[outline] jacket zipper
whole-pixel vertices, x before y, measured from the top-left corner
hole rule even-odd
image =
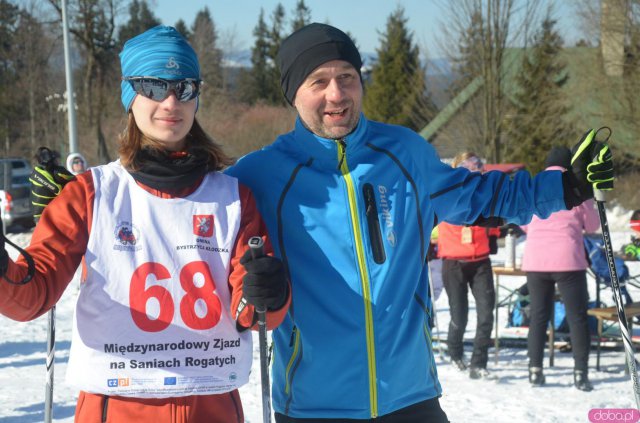
[[[432,336],[431,331],[429,327],[429,317],[424,324],[425,340],[427,345],[428,351],[432,352],[430,353],[431,358],[429,367],[432,379],[434,382],[434,389],[438,392],[437,382],[436,384],[437,379],[435,359],[435,355],[432,340]]]
[[[375,197],[374,190],[372,184],[366,183],[363,187],[363,193],[365,201],[365,206],[372,252],[375,263],[380,264],[384,263],[386,259],[386,256],[383,243]]]
[[[294,326],[292,332],[289,346],[294,348],[293,352],[288,363],[286,368],[285,393],[289,395],[291,387],[290,379],[292,367],[297,357],[299,348],[299,341],[297,332],[297,328],[298,327]]]
[[[422,299],[416,294],[414,294],[414,298],[418,303],[421,308],[425,314],[425,318],[423,324],[423,328],[425,340],[425,344],[427,349],[427,355],[431,351],[430,358],[430,366],[429,370],[434,382],[434,389],[437,393],[441,391],[438,389],[437,380],[437,374],[436,369],[435,356],[432,339],[432,335],[431,330],[429,324],[431,320],[432,309],[426,305]],[[433,301],[431,298],[430,301],[431,305],[433,305]]]
[[[357,200],[355,186],[346,159],[346,144],[344,139],[335,140],[337,144],[339,169],[344,179],[347,191],[351,219],[351,223],[354,234],[358,266],[362,288],[362,292],[365,312],[365,323],[369,380],[370,408],[371,418],[376,418],[378,414],[377,405],[377,375],[374,336],[374,329],[372,311],[372,305],[370,289],[370,283],[365,259],[365,255],[360,224],[357,213]]]
[[[294,325],[292,332],[289,346],[293,348],[293,352],[285,370],[285,393],[288,397],[285,406],[284,414],[288,415],[290,406],[292,399],[292,385],[296,370],[302,358],[302,347],[300,341],[300,336],[296,326]]]

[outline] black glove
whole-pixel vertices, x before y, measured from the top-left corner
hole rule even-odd
[[[256,306],[265,306],[270,310],[278,310],[285,304],[288,292],[288,283],[282,262],[278,258],[270,256],[252,257],[251,250],[247,251],[239,261],[245,268],[247,272],[243,279],[243,295],[247,302]]]
[[[568,171],[563,173],[563,184],[565,204],[569,210],[594,196],[593,190],[612,190],[614,178],[613,173],[613,164],[611,152],[608,145],[603,142],[595,141],[596,131],[590,128],[572,149],[572,154],[571,167]]]
[[[39,219],[45,207],[60,193],[62,189],[74,176],[63,167],[58,165],[50,166],[51,171],[40,165],[36,165],[29,179],[31,184],[31,199],[34,209],[34,219]]]
[[[431,261],[432,260],[437,259],[437,243],[431,242],[430,241],[429,247],[427,253],[427,261]]]
[[[495,216],[486,218],[481,216],[470,225],[473,226],[478,226],[488,228],[500,227],[505,223],[503,218]]]

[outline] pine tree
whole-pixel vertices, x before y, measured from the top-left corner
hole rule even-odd
[[[514,109],[507,128],[508,147],[506,158],[513,161],[525,162],[529,170],[536,172],[543,169],[546,156],[551,147],[575,139],[573,127],[567,120],[568,107],[562,93],[561,88],[570,78],[565,70],[565,64],[558,59],[564,42],[554,27],[556,22],[547,16],[538,32],[534,35],[534,43],[530,51],[525,51],[521,69],[516,78],[517,90]]]
[[[206,104],[213,99],[221,88],[222,84],[222,51],[217,47],[218,36],[214,22],[207,6],[204,9],[198,12],[191,28],[191,33],[189,40],[199,58],[201,78],[204,80],[206,85],[201,96],[201,101]]]
[[[174,27],[181,35],[187,39],[191,39],[191,32],[187,26],[186,22],[182,19],[179,19],[174,25]]]
[[[146,0],[133,0],[129,6],[129,21],[124,25],[119,28],[118,37],[120,47],[129,39],[138,35],[149,29],[154,27],[160,24],[160,20],[156,18],[152,11],[150,10]]]
[[[452,98],[465,88],[477,77],[482,75],[482,61],[479,53],[483,45],[481,29],[482,23],[482,16],[477,10],[471,15],[469,24],[466,29],[465,34],[461,39],[457,54],[452,61],[452,68],[456,75],[456,78],[448,89]]]
[[[408,19],[404,17],[404,10],[401,6],[387,18],[386,31],[381,36],[381,46],[377,49],[378,59],[372,70],[371,81],[367,86],[363,106],[364,111],[368,118],[409,127],[415,130],[423,127],[435,109],[426,92],[425,71],[419,60],[419,49],[413,42],[412,37],[407,28]]]
[[[283,6],[279,3],[274,10],[271,21],[271,27],[266,24],[264,17],[264,10],[261,9],[258,22],[253,31],[255,39],[251,57],[252,67],[250,72],[241,74],[240,81],[244,87],[240,97],[245,101],[252,103],[260,101],[270,104],[284,105],[285,101],[281,92],[279,71],[274,63],[281,42],[283,38],[283,32],[285,13]]]
[[[311,11],[307,5],[305,4],[304,0],[298,0],[295,8],[293,14],[294,16],[291,22],[292,33],[305,26],[311,22]]]
[[[268,59],[269,47],[268,28],[264,18],[264,9],[261,8],[258,22],[254,28],[253,33],[255,40],[254,44],[251,50],[251,61],[252,67],[250,71],[246,73],[242,73],[240,79],[242,89],[241,94],[241,98],[246,102],[253,103],[260,99],[266,99],[268,95],[268,70],[269,66]]]
[[[282,94],[280,84],[280,74],[279,70],[275,64],[276,57],[282,41],[284,38],[285,10],[281,3],[278,3],[272,14],[272,23],[269,32],[269,47],[268,58],[271,65],[268,69],[268,79],[267,83],[268,95],[266,99],[270,104],[281,105],[285,105],[285,100]]]

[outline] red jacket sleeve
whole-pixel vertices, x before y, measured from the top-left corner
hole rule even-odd
[[[247,187],[240,185],[241,213],[240,228],[232,254],[229,282],[232,294],[231,307],[231,315],[235,317],[238,325],[242,328],[250,328],[257,329],[255,311],[253,306],[243,301],[242,284],[242,279],[246,273],[245,269],[240,263],[240,259],[248,249],[248,240],[254,236],[261,236],[264,241],[264,254],[273,255],[273,250],[267,232],[266,227],[257,209],[253,195]],[[282,322],[287,312],[291,298],[291,289],[289,289],[286,303],[278,310],[267,312],[267,329],[274,329]]]
[[[86,249],[92,213],[94,191],[91,173],[87,172],[68,183],[59,195],[47,206],[34,230],[30,245],[25,249],[34,259],[36,271],[32,280],[24,285],[17,286],[0,279],[0,313],[14,320],[25,321],[34,319],[45,313],[55,305],[72,279],[81,261]],[[27,264],[22,255],[15,263],[10,259],[6,276],[15,281],[23,279],[27,272]]]

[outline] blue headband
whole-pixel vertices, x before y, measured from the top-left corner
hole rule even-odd
[[[196,53],[183,36],[172,27],[159,25],[127,41],[120,55],[120,59],[123,77],[142,76],[151,76],[171,80],[175,80],[189,78],[200,79],[200,68]],[[121,100],[126,112],[128,112],[136,94],[128,81],[121,81]]]

